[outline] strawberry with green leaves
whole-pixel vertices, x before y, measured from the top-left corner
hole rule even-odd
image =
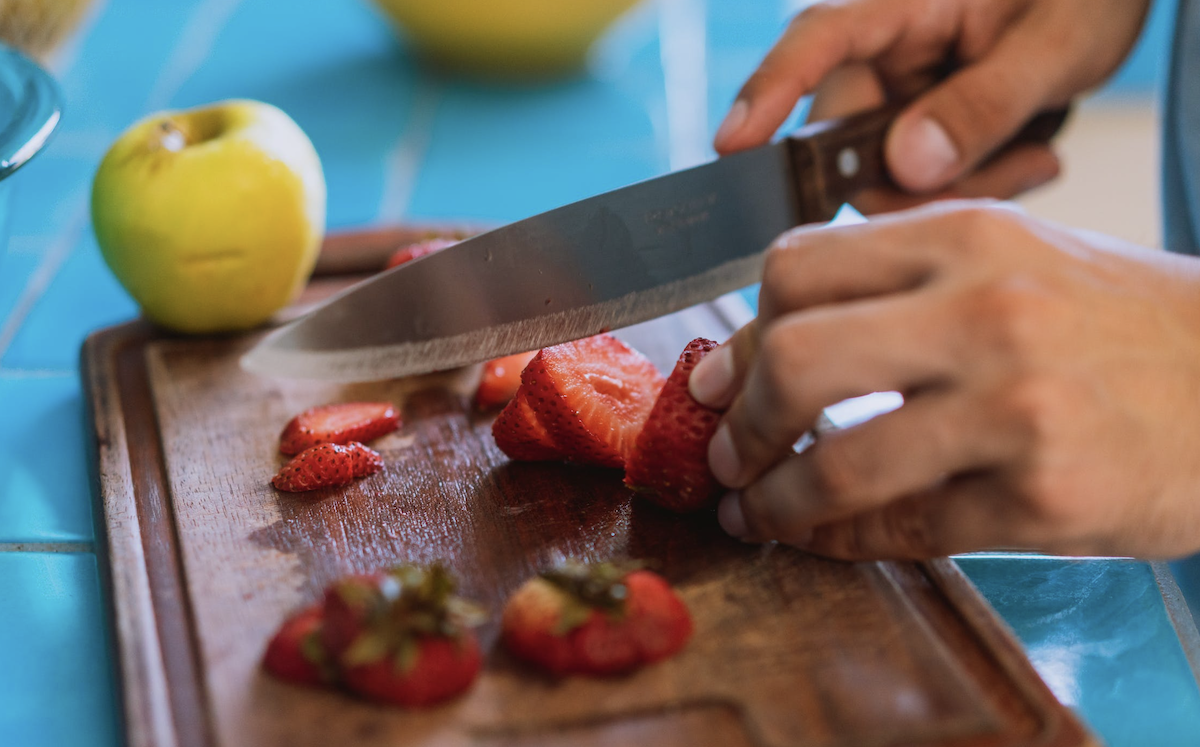
[[[360,443],[352,442],[347,444],[324,443],[307,449],[288,462],[271,480],[271,485],[278,490],[288,492],[301,492],[345,485],[358,478],[368,476],[380,470],[383,465],[382,459],[378,453]]]
[[[291,683],[314,687],[330,684],[335,678],[322,642],[321,632],[322,622],[322,605],[315,605],[287,619],[269,643],[263,659],[264,668],[278,678]]]
[[[325,594],[322,642],[347,688],[374,701],[409,707],[429,707],[464,692],[475,681],[482,664],[481,649],[473,630],[483,619],[478,607],[455,595],[456,582],[443,565],[421,566],[406,563],[386,572],[348,577],[332,585]]]
[[[285,427],[280,437],[280,451],[286,455],[296,455],[314,446],[325,443],[343,444],[369,441],[396,430],[401,422],[398,412],[390,402],[349,402],[313,407],[294,417]]]
[[[719,423],[721,413],[698,403],[689,392],[688,383],[691,372],[701,359],[717,347],[717,342],[698,337],[686,346],[654,404],[637,439],[626,468],[625,483],[656,504],[677,512],[686,512],[710,507],[723,491],[709,469],[707,459],[708,445]]]
[[[692,620],[685,605],[662,576],[634,566],[603,563],[588,565],[571,562],[525,582],[510,599],[503,612],[502,639],[508,651],[558,677],[574,674],[606,676],[624,673],[670,657],[682,649],[692,634]]]

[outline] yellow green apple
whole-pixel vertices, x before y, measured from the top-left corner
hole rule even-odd
[[[253,100],[231,100],[189,110],[161,112],[139,121],[119,136],[98,167],[92,186],[92,218],[96,237],[107,265],[151,321],[177,332],[203,334],[244,330],[261,324],[296,297],[311,273],[325,229],[326,189],[319,158],[309,138],[289,116],[274,106]]]

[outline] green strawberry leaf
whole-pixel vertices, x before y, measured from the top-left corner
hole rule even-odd
[[[358,636],[342,656],[343,664],[347,666],[354,666],[374,663],[385,659],[392,648],[392,644],[388,637],[376,631],[368,631]]]
[[[416,664],[419,656],[420,648],[420,644],[416,638],[412,636],[408,636],[401,641],[397,647],[394,657],[394,666],[398,672],[405,675],[412,671]]]

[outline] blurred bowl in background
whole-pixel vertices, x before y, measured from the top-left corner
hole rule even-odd
[[[0,41],[27,54],[44,63],[78,25],[92,0],[0,0]]]
[[[7,244],[9,197],[12,188],[13,174],[41,150],[58,124],[61,116],[61,99],[57,86],[51,77],[35,63],[19,53],[0,44],[0,256]]]
[[[412,43],[418,54],[440,65],[477,74],[504,76],[542,76],[566,73],[583,68],[589,50],[596,41],[620,16],[638,4],[640,0],[374,0],[375,4],[389,17],[401,35]]]

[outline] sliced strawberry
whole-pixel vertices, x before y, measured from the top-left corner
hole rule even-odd
[[[521,372],[538,352],[534,351],[503,357],[487,362],[484,366],[480,383],[475,393],[475,404],[478,410],[487,410],[503,407],[514,398],[521,384]]]
[[[720,495],[722,489],[709,470],[707,459],[708,444],[719,423],[720,413],[699,403],[690,396],[688,381],[692,370],[702,358],[718,346],[715,342],[698,337],[686,347],[658,397],[636,441],[636,445],[626,465],[626,484],[660,506],[679,512],[693,511],[712,505]]]
[[[408,245],[397,250],[390,256],[385,269],[390,269],[427,255],[434,253],[460,242],[454,239],[442,238],[434,238]]]
[[[306,686],[319,686],[330,682],[329,661],[321,642],[322,605],[315,605],[287,619],[269,643],[264,656],[263,665],[268,672],[285,681]]]
[[[301,492],[348,484],[356,478],[372,474],[381,468],[383,462],[377,453],[360,443],[354,442],[347,444],[322,444],[309,448],[293,458],[271,480],[272,486],[279,490],[289,492]]]
[[[522,387],[537,418],[569,461],[622,468],[665,380],[646,358],[609,334],[601,335],[544,349],[535,356],[522,373]]]
[[[560,460],[565,458],[564,453],[555,445],[546,429],[541,425],[529,403],[526,393],[522,390],[501,412],[493,423],[492,432],[497,445],[506,455],[515,460],[528,461]]]
[[[473,682],[480,668],[482,656],[472,628],[483,620],[477,607],[454,595],[455,581],[442,565],[428,566],[402,565],[385,572],[346,577],[326,589],[322,643],[349,688],[373,700],[410,707],[427,706],[461,693]]]
[[[456,639],[436,636],[419,636],[414,639],[415,653],[411,662],[399,662],[394,657],[384,658],[365,664],[347,667],[343,673],[343,680],[350,689],[374,701],[412,708],[431,706],[458,695],[468,689],[477,677],[482,665],[482,654],[474,632],[466,632]]]
[[[392,404],[385,402],[354,402],[320,406],[311,408],[296,416],[287,424],[280,437],[280,452],[289,455],[297,454],[313,446],[324,443],[344,444],[354,441],[362,442],[371,440],[398,429],[400,421],[399,414]]]
[[[692,622],[686,607],[663,578],[643,569],[629,572],[611,564],[585,566],[572,564],[529,580],[508,600],[502,619],[502,641],[513,654],[558,677],[570,674],[605,675],[620,674],[663,659],[681,650],[692,634]]]

